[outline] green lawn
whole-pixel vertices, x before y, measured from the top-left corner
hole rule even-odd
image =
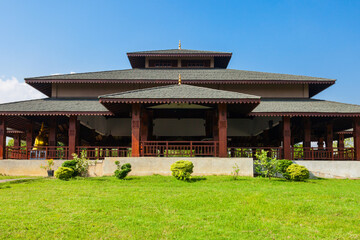
[[[14,179],[29,178],[38,178],[36,177],[22,176],[6,176],[0,175],[0,180],[10,179]]]
[[[190,183],[178,181],[172,177],[150,176],[148,177],[131,177],[127,180],[118,180],[113,177],[93,178],[65,181],[53,179],[39,179],[13,183],[0,184],[0,239],[7,239],[360,239],[360,181],[352,180],[311,180],[307,182],[288,182],[278,179],[271,180],[256,178],[245,178],[235,181],[228,176],[212,176]]]

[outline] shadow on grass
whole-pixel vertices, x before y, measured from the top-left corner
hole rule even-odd
[[[203,177],[193,177],[186,182],[190,182],[189,183],[197,182],[205,180],[207,180],[207,178]]]

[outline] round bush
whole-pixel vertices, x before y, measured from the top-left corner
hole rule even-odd
[[[190,179],[193,172],[193,168],[194,166],[192,162],[191,161],[187,161],[181,160],[172,164],[171,167],[172,175],[179,180],[183,180],[185,181]]]
[[[130,171],[131,173],[131,164],[129,163],[124,163],[126,164],[122,165],[120,169],[118,169],[114,172],[116,177],[119,179],[123,179],[127,176]],[[117,165],[118,167],[120,163],[118,163]]]
[[[73,177],[78,176],[79,174],[79,172],[77,170],[77,161],[75,160],[70,160],[63,162],[62,167],[65,167],[73,169]]]
[[[68,180],[72,177],[74,172],[73,169],[66,167],[62,167],[58,168],[55,172],[55,177],[62,180]]]
[[[282,160],[278,160],[278,171],[281,173],[285,173],[288,167],[294,163],[291,160],[283,159]]]
[[[289,180],[296,181],[303,181],[309,178],[309,172],[307,168],[303,166],[297,164],[293,164],[289,166],[286,171],[286,175],[285,178]]]

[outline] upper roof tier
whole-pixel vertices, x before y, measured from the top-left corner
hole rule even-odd
[[[140,80],[140,82],[153,82],[160,81],[168,83],[172,83],[178,80],[178,74],[181,74],[182,80],[191,82],[196,81],[217,81],[221,82],[232,81],[232,82],[239,81],[247,81],[250,83],[260,81],[290,81],[313,82],[332,82],[336,79],[331,79],[299,75],[283,74],[252,71],[229,69],[128,69],[124,70],[117,70],[69,74],[44,76],[38,77],[26,78],[25,81],[40,82],[47,82],[43,80],[50,80],[51,82],[66,83],[75,83],[80,81],[78,80],[86,80],[90,83],[94,80],[100,80],[105,82],[107,80],[115,80],[115,82],[125,81],[126,82],[131,83],[138,82],[135,80]]]
[[[127,55],[149,56],[158,55],[163,56],[163,55],[167,56],[180,55],[194,55],[199,56],[197,55],[214,56],[230,56],[233,54],[230,52],[208,51],[200,50],[182,49],[168,49],[164,50],[158,50],[142,51],[132,52],[128,52]]]
[[[203,59],[210,59],[213,63],[212,68],[227,68],[227,67],[233,53],[227,52],[206,51],[200,50],[178,49],[169,49],[167,50],[159,50],[145,51],[131,52],[127,53],[127,55],[131,64],[132,68],[143,68],[147,67],[147,58],[168,59],[166,60],[173,59],[198,59],[196,60]],[[182,67],[180,65],[176,67]]]

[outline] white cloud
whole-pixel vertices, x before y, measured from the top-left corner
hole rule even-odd
[[[0,103],[2,103],[18,101],[26,100],[43,98],[46,97],[46,96],[32,87],[23,82],[19,82],[15,77],[11,77],[10,79],[5,79],[4,77],[0,77]]]

